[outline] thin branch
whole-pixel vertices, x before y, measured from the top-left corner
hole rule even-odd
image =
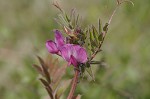
[[[102,33],[103,33],[103,37],[102,40],[99,45],[95,52],[94,52],[89,60],[89,62],[91,62],[95,56],[96,56],[99,51],[101,51],[101,47],[104,41],[106,34],[108,30],[108,26],[109,26],[112,20],[114,15],[115,15],[116,12],[119,7],[120,4],[117,4],[117,5],[110,17],[108,21],[108,23],[105,23],[107,24],[103,27],[106,28]]]
[[[108,24],[109,26],[111,22],[113,17],[114,16],[116,12],[119,7],[120,4],[118,4],[112,14],[108,22]]]

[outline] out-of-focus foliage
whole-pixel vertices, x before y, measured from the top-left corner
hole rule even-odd
[[[93,71],[95,75],[95,82],[92,82],[91,79],[86,79],[81,80],[77,88],[76,94],[80,93],[82,95],[82,99],[127,99],[125,98],[134,99],[150,99],[150,66],[149,68],[150,60],[150,56],[149,52],[150,46],[149,42],[150,32],[149,34],[150,28],[149,29],[150,23],[150,15],[149,11],[150,7],[150,0],[133,0],[134,4],[134,8],[129,4],[123,4],[119,9],[114,17],[102,48],[103,51],[95,58],[98,60],[104,58],[107,64],[105,67],[93,65]],[[47,95],[46,91],[44,89],[38,80],[38,76],[37,72],[33,69],[32,64],[34,63],[38,63],[35,56],[38,55],[45,57],[49,54],[45,48],[45,41],[53,37],[53,33],[52,30],[60,27],[54,20],[54,19],[59,11],[54,7],[52,5],[52,0],[1,0],[0,3],[0,99],[45,99]],[[78,12],[83,18],[83,25],[87,27],[87,24],[97,24],[98,18],[101,19],[103,24],[105,24],[110,16],[115,6],[116,2],[115,0],[60,0],[61,5],[67,12],[72,8],[76,8]],[[72,75],[73,68],[68,67],[67,72],[68,76],[66,78],[70,79]],[[68,91],[65,94],[66,97]]]

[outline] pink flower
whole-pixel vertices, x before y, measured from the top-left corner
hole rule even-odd
[[[61,55],[68,63],[68,65],[72,65],[71,64],[75,66],[76,66],[80,63],[84,63],[87,62],[87,55],[85,49],[78,45],[68,44],[67,44],[63,46],[60,51],[61,51]]]
[[[46,47],[50,53],[55,54],[56,54],[60,55],[60,51],[61,47],[65,44],[64,39],[61,32],[58,30],[53,31],[55,32],[55,41],[49,40],[46,42]]]
[[[60,31],[56,30],[54,31],[55,33],[55,41],[49,40],[46,42],[46,47],[50,53],[59,55],[65,59],[68,63],[68,65],[72,65],[71,64],[75,66],[79,66],[77,65],[81,63],[86,63],[87,61],[87,55],[86,50],[82,47],[78,45],[70,44],[65,44],[64,38],[63,37]]]

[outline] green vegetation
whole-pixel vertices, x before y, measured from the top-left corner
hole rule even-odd
[[[76,92],[82,94],[82,99],[150,99],[150,66],[149,68],[150,60],[150,56],[149,52],[150,46],[149,42],[150,32],[150,15],[149,11],[150,7],[150,0],[133,0],[134,4],[134,7],[130,4],[127,3],[122,5],[118,10],[114,17],[111,24],[107,35],[102,48],[104,50],[96,57],[98,61],[103,58],[107,64],[106,67],[104,67],[93,65],[94,72],[96,81],[94,83],[90,78],[81,80]],[[38,76],[37,72],[33,69],[32,64],[39,64],[36,58],[36,54],[45,59],[49,53],[46,51],[45,44],[46,40],[53,38],[53,34],[52,30],[61,27],[54,21],[54,17],[56,17],[59,12],[52,4],[52,0],[1,0],[0,3],[0,99],[45,99],[47,96],[47,94],[40,82],[38,80]],[[93,24],[96,26],[99,17],[101,19],[103,25],[107,22],[114,9],[116,4],[116,0],[60,0],[60,5],[69,13],[70,8],[76,8],[77,12],[83,17],[83,26],[87,26],[87,24]],[[72,77],[72,73],[70,73],[70,67],[68,67],[66,79]]]

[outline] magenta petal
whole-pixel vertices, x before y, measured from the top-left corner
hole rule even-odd
[[[60,51],[61,52],[61,56],[67,61],[68,61],[68,65],[73,64],[71,65],[77,66],[79,62],[80,63],[84,63],[87,62],[87,57],[86,50],[80,46],[79,45],[67,44],[63,46]]]
[[[50,40],[46,42],[46,47],[50,53],[55,54],[57,54],[58,53],[58,49],[57,48],[56,43]]]
[[[74,56],[71,55],[69,63],[70,63],[75,66],[77,66],[78,63],[77,62]]]
[[[85,63],[87,61],[87,57],[86,50],[80,46],[79,45],[75,45],[73,49],[74,49],[73,54],[73,55],[79,63]]]
[[[87,62],[87,54],[84,48],[79,48],[81,49],[77,50],[77,54],[76,58],[78,62],[83,63]]]
[[[59,50],[65,43],[64,42],[64,39],[61,32],[58,30],[53,31],[55,32],[55,42]]]
[[[71,53],[72,53],[71,46],[73,45],[69,44],[67,44],[63,46],[60,51],[61,51],[61,54],[64,59],[69,62],[70,61]]]

